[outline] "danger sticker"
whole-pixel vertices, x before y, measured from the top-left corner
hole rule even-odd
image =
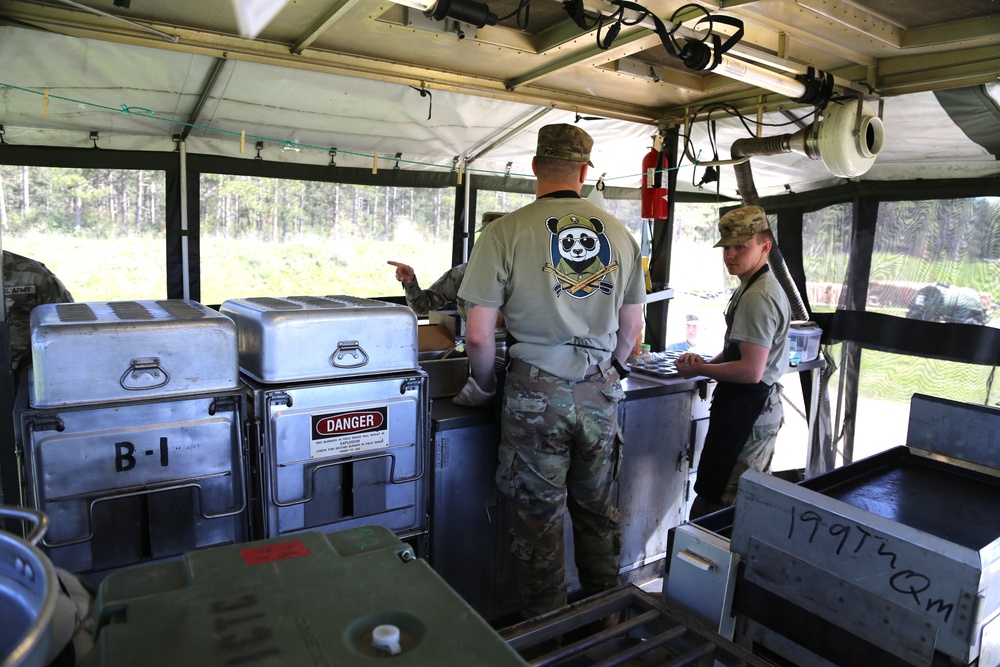
[[[311,415],[312,424],[310,446],[310,454],[312,459],[354,454],[375,449],[389,447],[387,407],[383,406],[375,408]]]
[[[309,551],[300,539],[286,542],[241,549],[240,554],[248,565],[254,565],[310,555]]]

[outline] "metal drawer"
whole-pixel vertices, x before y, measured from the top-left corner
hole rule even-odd
[[[429,456],[429,409],[426,374],[419,371],[415,374],[273,387],[246,381],[252,396],[258,432],[250,447],[254,470],[255,516],[259,537],[272,537],[308,529],[339,530],[366,523],[382,525],[403,536],[427,530],[427,472]]]
[[[181,554],[200,547],[242,541],[248,538],[249,519],[246,466],[243,452],[244,396],[240,392],[152,402],[45,410],[28,409],[17,415],[23,435],[28,503],[49,516],[50,527],[41,543],[55,564],[73,572],[95,572]]]

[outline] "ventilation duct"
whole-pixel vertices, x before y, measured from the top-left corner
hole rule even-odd
[[[884,126],[869,104],[859,98],[842,104],[831,104],[823,113],[822,118],[796,133],[769,137],[737,140],[731,148],[731,156],[739,161],[734,167],[738,190],[743,206],[760,205],[760,199],[753,180],[749,157],[795,152],[811,159],[821,159],[826,167],[837,177],[850,178],[862,175],[870,169],[883,146]],[[809,316],[803,301],[789,273],[778,243],[769,255],[769,265],[789,298],[793,320],[807,320]]]

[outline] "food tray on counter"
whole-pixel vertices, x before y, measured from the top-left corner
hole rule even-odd
[[[639,361],[629,364],[630,371],[662,379],[670,379],[678,377],[678,372],[675,365],[675,361],[684,353],[673,351],[649,352],[651,360],[645,361]],[[698,355],[707,361],[713,357],[708,355]]]

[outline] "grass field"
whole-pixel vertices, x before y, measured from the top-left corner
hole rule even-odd
[[[250,239],[221,239],[208,237],[201,240],[201,302],[208,304],[218,304],[230,298],[303,294],[347,294],[366,297],[403,294],[394,276],[394,268],[385,264],[390,258],[413,265],[422,284],[427,286],[450,266],[451,243],[362,241],[340,240],[333,242],[323,238],[302,238],[292,243],[272,244]],[[167,291],[164,240],[142,237],[119,239],[93,239],[51,234],[30,234],[25,237],[4,238],[4,249],[43,261],[64,283],[77,301],[101,301],[163,298]]]
[[[403,294],[387,259],[411,263],[425,288],[450,266],[451,242],[430,242],[409,236],[392,242],[345,240],[305,237],[290,243],[270,244],[255,240],[204,238],[201,243],[202,275],[201,302],[215,306],[230,298],[316,294],[344,294],[367,297]],[[90,239],[67,235],[33,234],[3,239],[5,249],[42,260],[61,278],[78,301],[99,301],[164,298],[166,290],[163,240],[154,238]],[[865,350],[862,358],[861,395],[906,404],[914,392],[979,403],[1000,400],[1000,382],[993,383],[992,368]],[[701,244],[676,244],[670,282],[675,291],[667,336],[668,342],[684,339],[684,314],[697,314],[701,322],[699,338],[707,353],[718,352],[725,328],[722,313],[727,300],[719,296],[705,298],[705,293],[725,293],[726,283],[718,251]]]

